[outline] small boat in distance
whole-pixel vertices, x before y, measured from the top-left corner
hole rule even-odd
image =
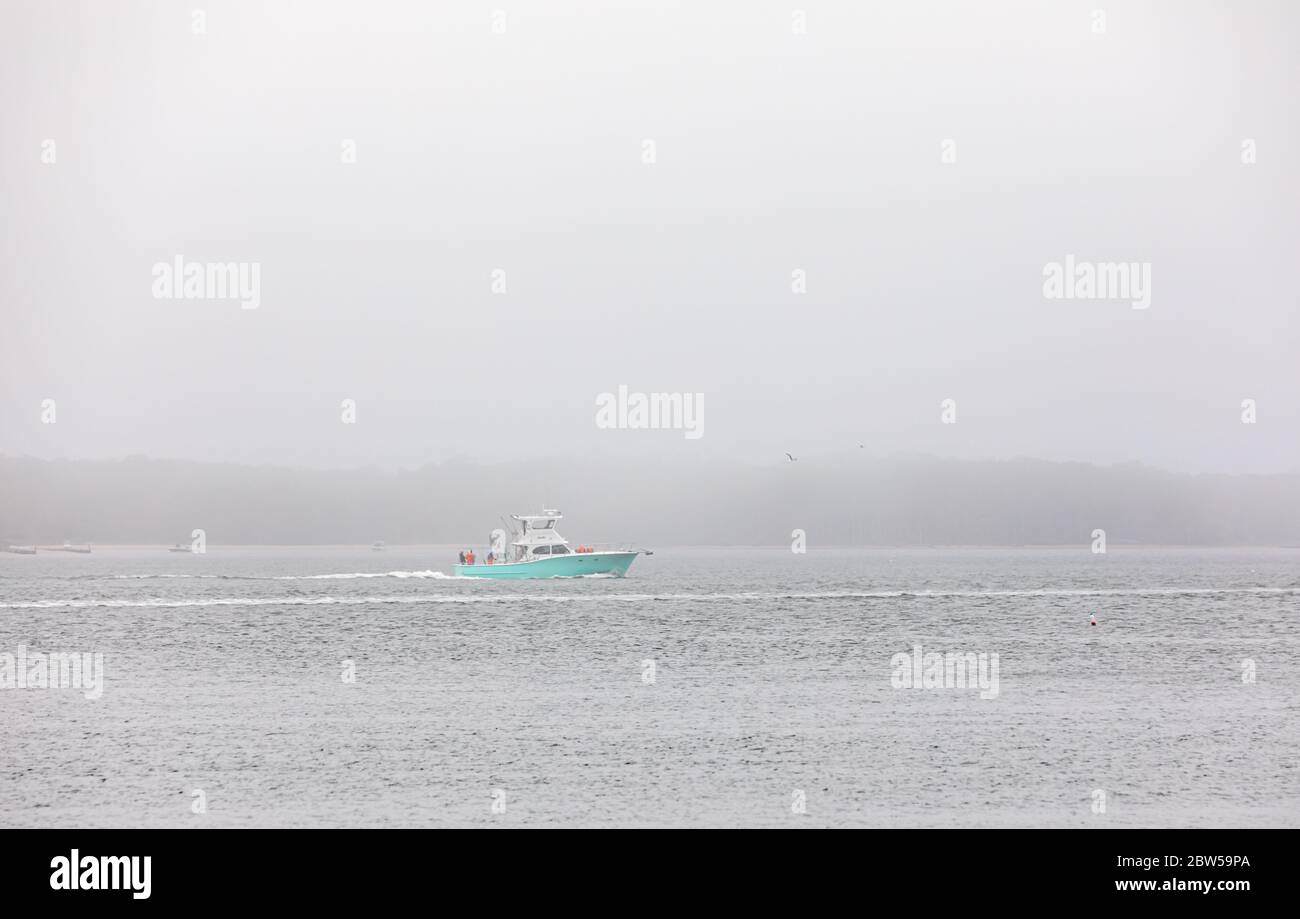
[[[47,547],[41,547],[48,551],[57,551],[81,554],[90,554],[92,550],[89,544],[79,545],[72,545],[69,541],[65,541],[61,546]]]
[[[167,550],[174,553],[193,553],[193,548],[189,545],[175,544]]]
[[[29,555],[33,555],[37,554],[37,548],[34,546],[20,546],[10,545],[6,547],[5,551],[14,554]]]
[[[380,540],[372,543],[371,548],[372,551],[385,551],[386,547],[384,541]]]
[[[495,543],[487,557],[479,558],[471,552],[465,560],[452,566],[456,576],[504,579],[523,579],[601,575],[624,576],[641,549],[616,549],[600,550],[587,546],[570,549],[568,541],[559,535],[555,528],[562,515],[558,510],[546,509],[540,515],[511,515],[517,525],[508,536],[508,544]]]

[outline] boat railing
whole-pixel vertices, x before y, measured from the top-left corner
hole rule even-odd
[[[529,551],[517,552],[512,544],[506,551],[498,553],[490,546],[481,552],[475,550],[475,565],[486,564],[489,551],[494,552],[494,564],[515,564],[532,562],[554,557],[562,557],[549,554],[534,555]],[[585,543],[568,543],[566,547],[569,551],[561,555],[575,555],[599,552],[634,552],[640,554],[651,554],[651,550],[634,546],[625,542],[611,542]],[[580,554],[579,547],[584,550]]]

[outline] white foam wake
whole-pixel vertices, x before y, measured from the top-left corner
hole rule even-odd
[[[471,579],[447,574],[440,571],[426,570],[420,571],[365,572],[307,575],[275,576],[272,580],[326,580],[339,579],[343,580],[358,579],[381,578],[452,580],[473,580]]]
[[[455,603],[567,602],[598,599],[602,602],[686,601],[703,602],[719,600],[758,601],[812,600],[926,599],[997,597],[1034,597],[1051,596],[1074,597],[1135,596],[1271,595],[1288,596],[1300,595],[1300,587],[1267,588],[1247,587],[1243,588],[1126,588],[1104,589],[1043,589],[988,591],[874,591],[865,592],[657,594],[623,593],[577,595],[531,594],[477,594],[406,596],[320,597],[235,597],[183,599],[157,598],[138,600],[89,599],[81,600],[48,600],[14,603],[0,603],[0,609],[114,608],[156,607],[285,606]]]
[[[444,595],[440,596],[373,597],[237,597],[185,599],[155,598],[140,600],[119,600],[101,599],[79,600],[46,600],[21,603],[0,603],[0,609],[72,609],[95,608],[183,608],[196,607],[297,606],[448,603],[561,602],[578,598],[539,595],[529,596]]]
[[[425,570],[414,571],[364,572],[274,576],[197,574],[159,573],[125,574],[112,575],[112,579],[213,579],[236,580],[316,580],[385,578],[447,580],[471,580],[473,579],[447,574],[441,571]]]

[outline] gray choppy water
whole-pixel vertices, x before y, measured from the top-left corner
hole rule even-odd
[[[201,557],[137,549],[0,557],[0,652],[103,652],[107,685],[98,700],[74,690],[0,689],[0,824],[9,826],[696,825],[795,826],[1300,826],[1300,550],[1082,549],[810,549],[669,549],[637,560],[628,578],[495,583],[447,578],[449,549],[213,549]],[[998,654],[999,684],[995,699],[969,689],[895,689],[891,659],[917,645],[928,651]],[[208,813],[191,813],[193,791],[203,790]],[[344,660],[355,662],[356,682],[342,681]],[[1105,814],[1092,812],[1097,789],[1106,792]],[[806,814],[792,813],[796,789],[806,798]],[[497,789],[505,791],[505,813],[491,810]],[[645,661],[654,661],[654,683],[644,682]],[[1257,680],[1242,681],[1249,660]]]

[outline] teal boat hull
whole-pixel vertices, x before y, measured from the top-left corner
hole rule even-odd
[[[514,563],[498,563],[490,565],[480,562],[474,565],[456,564],[453,567],[455,576],[500,579],[529,579],[599,575],[624,576],[638,553],[634,551],[614,552],[574,553],[562,556],[540,558],[533,561]]]

